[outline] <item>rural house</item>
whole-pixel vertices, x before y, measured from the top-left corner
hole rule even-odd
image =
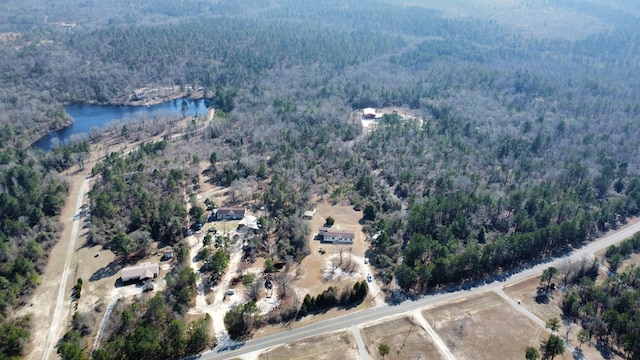
[[[142,264],[135,266],[125,268],[121,270],[121,277],[123,282],[144,280],[147,279],[151,279],[157,277],[159,273],[159,267],[157,263],[142,263]]]
[[[342,244],[353,244],[355,237],[355,233],[348,231],[335,230],[325,227],[321,227],[318,233],[322,237],[322,241],[324,242]]]
[[[364,109],[363,110],[363,118],[368,119],[374,119],[378,116],[377,115],[376,109],[372,108],[366,108]]]
[[[216,214],[216,220],[238,220],[244,218],[246,212],[245,208],[223,207],[217,209]]]

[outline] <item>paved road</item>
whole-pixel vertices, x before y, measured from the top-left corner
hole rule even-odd
[[[531,277],[539,275],[543,270],[550,266],[558,266],[569,260],[574,261],[582,259],[623,240],[640,231],[640,222],[627,226],[612,234],[595,241],[563,257],[556,258],[548,262],[539,264],[514,274],[505,279],[470,289],[429,295],[414,301],[407,301],[399,305],[380,307],[358,312],[265,337],[247,341],[236,349],[218,352],[217,349],[202,354],[200,359],[209,360],[222,360],[296,341],[304,338],[351,327],[399,315],[427,307],[449,302],[475,294],[500,289],[506,285],[518,282]]]

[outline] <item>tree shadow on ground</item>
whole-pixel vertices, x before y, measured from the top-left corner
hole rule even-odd
[[[92,281],[97,281],[115,275],[121,268],[120,264],[116,261],[112,261],[107,265],[97,270],[90,276],[89,281],[94,282]]]
[[[613,357],[613,353],[612,355],[611,349],[608,344],[602,343],[597,343],[595,347],[600,353],[604,360],[605,359],[612,359]]]
[[[541,288],[538,288],[536,292],[535,301],[539,304],[549,304],[550,300],[550,296],[549,296],[548,292]]]

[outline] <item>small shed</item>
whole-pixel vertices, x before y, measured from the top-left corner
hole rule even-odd
[[[306,219],[312,219],[314,216],[316,212],[316,209],[312,210],[308,210],[303,213],[303,218]]]
[[[174,250],[172,249],[166,249],[162,251],[162,260],[168,260],[173,258],[174,256]]]

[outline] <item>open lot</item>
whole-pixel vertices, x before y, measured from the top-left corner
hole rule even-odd
[[[541,328],[493,292],[489,292],[467,298],[445,305],[424,311],[423,315],[427,321],[440,336],[457,359],[518,359],[523,358],[527,346],[538,346],[548,335],[547,330]],[[564,354],[569,358],[569,352]]]
[[[384,322],[366,326],[361,329],[362,336],[370,356],[374,359],[382,359],[377,350],[380,344],[387,344],[390,348],[389,359],[418,359],[439,360],[443,359],[437,346],[427,332],[413,319],[409,317],[403,317]]]
[[[562,317],[562,311],[560,307],[562,303],[562,294],[557,290],[550,293],[549,304],[539,303],[536,300],[536,290],[540,283],[540,277],[534,277],[518,283],[505,287],[504,292],[510,297],[516,301],[520,301],[522,306],[523,306],[537,317],[546,322],[550,318],[555,317],[559,319]]]
[[[354,337],[347,331],[342,331],[305,339],[275,348],[259,355],[258,359],[262,360],[275,359],[288,359],[292,360],[297,359],[327,359],[325,360],[336,359],[347,360],[351,359],[355,360],[359,359],[357,347]]]
[[[618,268],[618,272],[623,272],[631,265],[640,266],[640,254],[632,254],[627,258],[623,259],[623,261],[619,264]],[[605,249],[595,254],[596,258],[600,261],[606,266],[608,266],[608,263],[605,258],[606,249]],[[605,278],[607,274],[603,272]]]

